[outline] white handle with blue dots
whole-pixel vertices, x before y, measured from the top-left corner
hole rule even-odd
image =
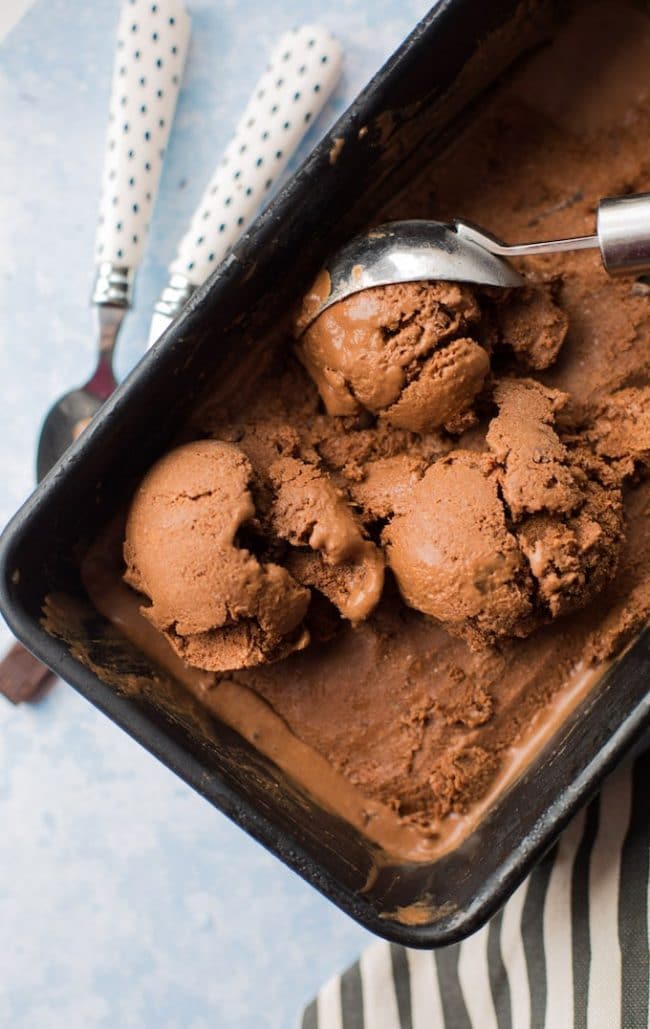
[[[201,200],[169,270],[171,275],[182,275],[193,287],[202,284],[216,267],[256,213],[268,192],[297,148],[302,138],[330,96],[340,76],[342,57],[340,44],[327,30],[319,26],[307,25],[284,34],[273,51],[267,69],[257,84],[250,101]]]
[[[188,49],[190,32],[190,18],[180,0],[125,0],[120,13],[110,107],[109,125],[96,244],[96,260],[98,264],[106,262],[128,269],[134,269],[140,261],[154,203]]]

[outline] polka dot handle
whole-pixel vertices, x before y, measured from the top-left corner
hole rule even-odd
[[[331,94],[340,75],[342,59],[340,44],[325,28],[308,25],[284,34],[273,51],[268,67],[256,86],[250,101],[198,206],[188,231],[181,241],[177,255],[170,267],[170,273],[184,275],[193,286],[201,285],[223,258],[227,250],[238,238],[257,211],[271,187],[283,170],[307,130]]]
[[[180,0],[125,0],[119,19],[106,150],[95,255],[97,263],[108,262],[134,269],[140,260],[156,195],[165,151],[174,114],[189,43],[190,19]]]

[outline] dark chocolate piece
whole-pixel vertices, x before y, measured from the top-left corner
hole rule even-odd
[[[21,644],[16,642],[10,649],[0,663],[0,694],[4,695],[10,702],[16,705],[27,702],[33,702],[39,700],[55,676],[51,670],[42,664],[28,651]]]

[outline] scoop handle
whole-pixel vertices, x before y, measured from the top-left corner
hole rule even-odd
[[[304,135],[330,96],[340,76],[342,57],[340,44],[326,29],[317,25],[305,25],[283,35],[273,50],[266,70],[260,79],[229,143],[200,201],[169,270],[171,275],[181,275],[194,287],[202,284],[242,233],[285,168]]]
[[[163,160],[178,96],[189,43],[190,19],[180,0],[132,0],[122,5],[118,26],[101,197],[97,230],[95,254],[100,273],[93,300],[97,303],[118,302],[121,289],[128,304],[133,274],[140,262],[159,183]],[[110,268],[123,270],[122,277],[110,274]]]
[[[479,245],[496,255],[508,258],[539,255],[587,249],[600,249],[603,264],[610,276],[650,274],[650,192],[623,196],[603,198],[598,205],[596,234],[556,240],[538,241],[521,244],[506,244],[484,230],[465,221],[456,221],[454,225],[459,235]]]
[[[602,257],[605,268],[611,275],[637,275],[650,273],[650,193],[604,198],[599,205],[597,219],[597,233]]]

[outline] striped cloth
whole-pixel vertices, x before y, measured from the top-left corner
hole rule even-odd
[[[625,763],[606,782],[600,796],[576,816],[554,847],[489,924],[462,943],[432,952],[411,950],[381,941],[370,946],[355,965],[326,984],[302,1015],[302,1029],[625,1029],[649,1029],[650,750]]]

